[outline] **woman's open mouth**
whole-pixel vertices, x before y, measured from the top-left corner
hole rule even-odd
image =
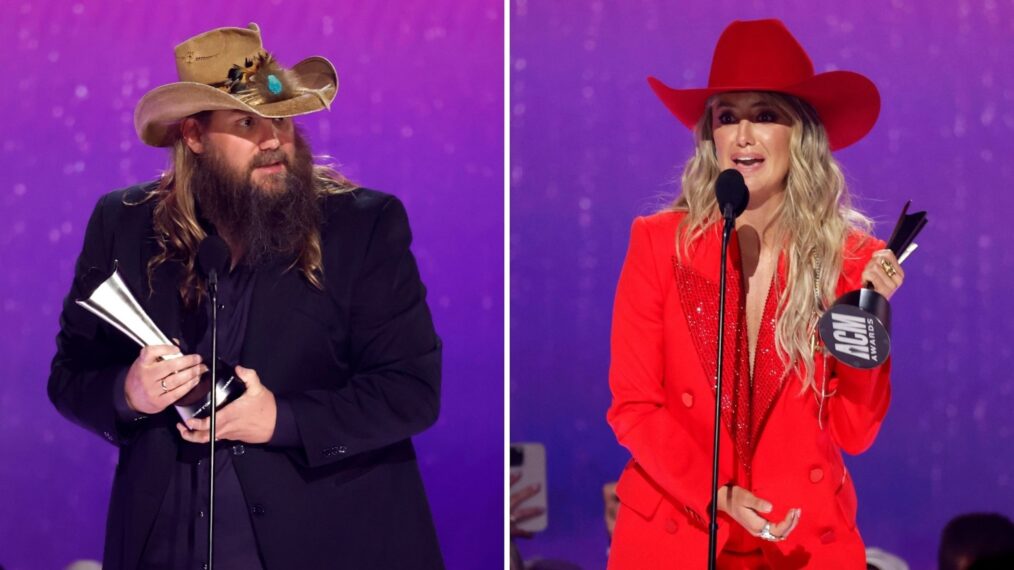
[[[735,165],[736,169],[742,172],[751,172],[760,169],[765,159],[759,156],[753,155],[746,155],[742,156],[736,156],[731,159]]]

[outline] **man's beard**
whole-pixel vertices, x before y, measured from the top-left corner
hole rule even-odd
[[[292,261],[302,252],[310,236],[319,232],[321,213],[314,185],[312,156],[305,140],[296,132],[295,157],[291,162],[281,149],[266,151],[256,155],[244,173],[237,172],[211,147],[197,158],[191,182],[202,215],[214,224],[232,246],[242,248],[242,263],[253,267],[276,255]],[[255,187],[252,177],[255,168],[278,162],[286,168],[264,180],[277,188],[266,189]]]

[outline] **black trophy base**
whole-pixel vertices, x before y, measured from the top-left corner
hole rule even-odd
[[[206,372],[199,383],[187,394],[176,403],[175,407],[179,415],[185,422],[193,418],[203,419],[209,416],[211,407],[210,396],[210,372]],[[230,372],[227,377],[220,376],[217,382],[217,411],[221,409],[245,393],[246,387],[244,382]],[[223,363],[219,362],[219,370],[230,370]]]
[[[887,299],[873,289],[864,288],[847,293],[835,301],[818,321],[818,331],[825,346],[836,359],[849,366],[862,369],[870,369],[882,365],[887,359],[891,351],[890,332],[891,311]]]

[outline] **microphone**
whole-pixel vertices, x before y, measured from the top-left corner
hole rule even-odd
[[[749,200],[749,193],[742,174],[737,169],[728,169],[721,172],[717,179],[715,189],[718,205],[723,217],[728,221],[733,220],[745,211]]]
[[[712,477],[708,553],[708,570],[716,569],[718,487],[719,483],[719,451],[724,352],[724,318],[725,314],[727,269],[726,265],[728,245],[735,219],[745,211],[749,200],[749,193],[742,174],[734,169],[728,169],[721,172],[716,181],[715,189],[718,206],[724,219],[721,248],[719,279],[719,301],[716,366]]]
[[[209,286],[217,289],[217,279],[219,274],[227,270],[230,254],[227,246],[223,239],[218,236],[212,235],[204,239],[200,244],[197,257],[197,263],[199,271],[208,279]]]
[[[226,271],[230,255],[226,243],[218,235],[205,238],[200,244],[197,257],[198,268],[208,279],[211,310],[212,353],[210,370],[211,374],[210,405],[209,421],[210,425],[209,476],[208,535],[207,568],[212,570],[214,562],[214,527],[215,483],[216,417],[218,384],[217,323],[218,302],[217,297],[218,273]]]

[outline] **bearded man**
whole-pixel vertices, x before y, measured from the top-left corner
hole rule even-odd
[[[314,165],[309,147],[291,118],[329,107],[337,91],[337,75],[329,61],[313,56],[286,70],[264,51],[258,27],[217,29],[186,40],[174,50],[181,81],[151,90],[137,105],[134,125],[145,144],[170,148],[170,168],[159,180],[102,196],[89,221],[71,289],[64,304],[48,396],[63,415],[120,448],[107,523],[103,568],[198,569],[207,561],[208,419],[181,420],[173,406],[195,387],[211,361],[211,308],[196,260],[200,241],[216,234],[227,244],[231,262],[218,283],[218,355],[245,385],[245,394],[217,411],[214,565],[218,568],[311,568],[430,569],[443,565],[410,438],[433,424],[439,412],[440,348],[410,246],[411,236],[404,207],[392,196],[354,186],[331,169]],[[115,269],[159,329],[179,345],[137,347],[126,337],[73,302],[86,296],[95,274],[107,276]]]

